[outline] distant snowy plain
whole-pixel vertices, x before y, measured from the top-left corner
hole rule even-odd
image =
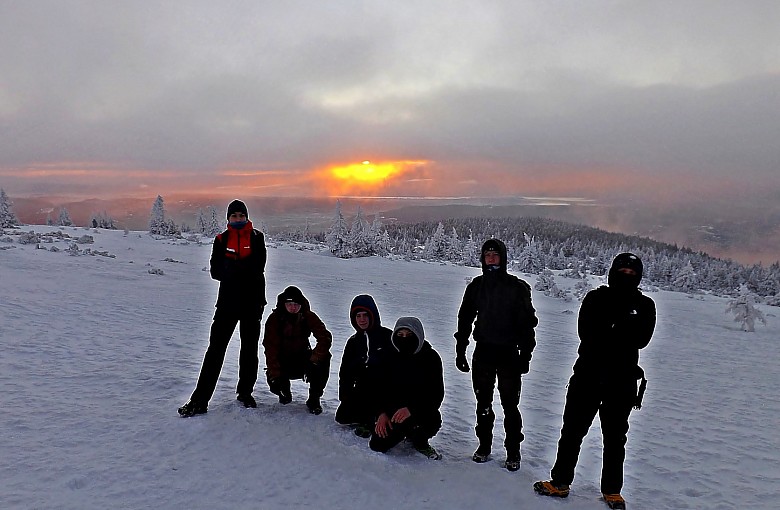
[[[510,508],[578,510],[606,508],[598,493],[602,443],[597,419],[584,443],[571,495],[564,501],[534,495],[532,482],[547,478],[555,456],[566,386],[576,354],[577,301],[565,302],[533,292],[540,322],[530,374],[523,378],[521,407],[525,435],[520,472],[503,470],[502,412],[495,397],[496,423],[492,461],[480,466],[469,460],[474,448],[474,399],[469,378],[454,367],[454,331],[458,306],[468,280],[480,272],[475,268],[374,258],[344,260],[320,253],[269,243],[267,299],[271,304],[286,285],[299,285],[334,336],[333,363],[320,417],[305,412],[305,384],[293,381],[294,403],[282,407],[268,390],[261,369],[255,391],[258,409],[243,409],[235,400],[238,334],[232,340],[217,389],[207,415],[182,420],[175,411],[192,392],[207,344],[217,287],[206,272],[211,244],[153,238],[142,232],[27,226],[22,231],[62,232],[73,238],[35,244],[0,243],[0,459],[0,509],[189,508],[193,509],[376,508],[445,509]],[[769,324],[747,334],[725,313],[726,299],[654,291],[658,312],[657,332],[640,359],[650,380],[642,409],[631,414],[623,495],[632,509],[773,509],[780,499],[780,309],[762,307]],[[332,420],[337,402],[337,375],[344,342],[353,332],[347,316],[351,299],[360,292],[373,294],[388,327],[401,315],[417,315],[423,322],[427,338],[444,359],[446,392],[442,429],[432,442],[445,458],[431,462],[403,444],[385,455],[369,451],[367,442]],[[75,238],[91,234],[95,244],[79,245],[79,257],[64,252]],[[558,286],[573,286],[574,281],[558,278]]]

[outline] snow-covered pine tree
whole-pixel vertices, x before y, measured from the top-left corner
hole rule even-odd
[[[757,320],[766,325],[766,319],[763,313],[755,307],[755,295],[748,289],[747,285],[742,284],[739,295],[729,302],[728,306],[725,312],[734,315],[734,321],[740,323],[742,330],[746,332],[755,332],[755,323]]]
[[[167,235],[168,226],[166,223],[165,218],[164,201],[162,196],[158,195],[153,204],[150,215],[149,228],[149,234]]]
[[[361,207],[359,205],[348,236],[348,244],[351,257],[359,257],[370,256],[374,254],[373,245],[373,240],[371,237],[368,224],[364,217]]]
[[[207,222],[205,213],[203,209],[199,208],[196,214],[195,227],[196,231],[202,234],[205,234],[207,227]]]
[[[328,247],[333,254],[338,257],[345,258],[349,257],[347,242],[348,232],[346,221],[342,213],[340,201],[337,199],[335,215],[332,225],[327,231],[325,236],[325,240]]]
[[[590,283],[587,278],[584,279],[578,280],[574,287],[573,295],[579,300],[582,300],[589,291],[593,289]]]
[[[0,188],[0,228],[10,228],[19,225],[19,222],[12,210],[12,203],[10,199],[3,188]]]
[[[480,258],[480,247],[474,239],[472,230],[470,228],[468,238],[464,245],[462,253],[462,261],[466,266],[473,267],[481,267]]]
[[[220,217],[217,210],[214,206],[208,206],[206,212],[206,218],[205,229],[204,234],[210,236],[215,236],[223,230],[224,226],[223,220]]]
[[[685,266],[678,272],[672,284],[672,290],[688,293],[693,293],[699,290],[698,287],[698,277],[690,261],[690,259]]]
[[[519,271],[535,274],[539,274],[545,269],[544,258],[534,237],[524,234],[525,245],[519,254],[516,266]]]
[[[446,260],[447,246],[443,223],[439,222],[436,229],[431,237],[426,240],[425,245],[424,257],[429,260]]]
[[[72,226],[73,223],[66,208],[64,206],[60,207],[57,223],[58,226]]]

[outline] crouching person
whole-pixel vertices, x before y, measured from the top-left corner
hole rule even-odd
[[[332,336],[322,321],[311,309],[308,301],[297,287],[289,286],[278,296],[276,306],[266,322],[263,343],[266,361],[266,374],[270,391],[278,396],[280,404],[289,404],[292,400],[290,381],[296,379],[302,379],[309,384],[309,394],[306,405],[310,413],[317,415],[322,413],[321,398],[329,376]],[[312,350],[309,339],[312,334],[316,340],[316,344]]]
[[[391,347],[382,355],[377,368],[374,383],[374,401],[377,419],[369,444],[373,451],[385,452],[407,438],[416,450],[432,459],[438,460],[442,457],[428,442],[441,428],[441,415],[439,410],[444,397],[444,387],[442,363],[440,356],[425,339],[422,323],[415,317],[402,317],[396,322],[391,339]]]

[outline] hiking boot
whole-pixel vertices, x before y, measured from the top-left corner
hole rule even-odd
[[[287,389],[280,389],[278,394],[279,398],[279,402],[284,405],[288,404],[293,401],[292,400],[292,396],[291,392],[289,388],[285,388]]]
[[[490,457],[491,452],[490,448],[484,448],[481,446],[473,453],[472,460],[477,463],[484,463],[488,461]]]
[[[372,433],[372,427],[368,424],[362,424],[356,426],[354,430],[354,434],[362,438],[369,438]]]
[[[439,460],[443,457],[439,452],[426,441],[424,442],[417,442],[413,443],[413,447],[420,453],[424,455],[428,458],[434,460]]]
[[[257,404],[255,400],[251,394],[237,394],[237,400],[243,404],[245,408],[257,408]]]
[[[208,404],[205,402],[190,400],[185,404],[177,409],[178,414],[183,417],[191,417],[196,415],[203,414],[207,413],[208,409]]]
[[[533,487],[536,492],[541,495],[565,498],[569,495],[569,485],[557,484],[551,480],[549,481],[538,481],[534,483]]]
[[[306,406],[311,414],[317,415],[321,414],[323,410],[320,403],[320,398],[310,397],[306,402]],[[281,400],[281,395],[280,398]]]
[[[511,453],[507,453],[507,455],[505,463],[505,467],[508,471],[513,472],[518,471],[520,467],[520,461],[521,457],[519,452],[513,452]]]
[[[625,510],[626,506],[625,501],[619,493],[615,494],[605,494],[604,492],[603,497],[607,505],[612,509]]]

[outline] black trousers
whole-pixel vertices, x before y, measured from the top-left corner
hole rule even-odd
[[[563,424],[557,452],[556,461],[551,472],[552,480],[557,484],[570,484],[574,478],[575,469],[583,440],[589,429],[597,412],[600,418],[603,441],[603,461],[601,479],[601,491],[608,494],[620,493],[623,483],[623,466],[625,458],[625,447],[629,425],[628,420],[636,395],[636,381],[629,378],[619,384],[599,382],[598,380],[575,375],[569,381],[563,417]]]
[[[323,395],[325,387],[329,378],[330,366],[330,358],[315,365],[311,365],[310,360],[312,351],[308,350],[290,355],[281,357],[280,362],[282,374],[277,382],[289,393],[290,389],[290,380],[302,379],[309,384],[309,398],[319,398]],[[275,393],[272,387],[272,393]]]
[[[342,399],[335,413],[335,421],[341,424],[347,425],[352,424],[369,425],[373,426],[374,420],[366,395],[359,391],[355,390],[350,396]]]
[[[500,402],[504,411],[505,447],[509,453],[519,453],[520,445],[524,438],[522,431],[522,421],[519,407],[521,388],[521,375],[518,349],[477,343],[472,360],[472,380],[476,401],[476,422],[475,431],[480,443],[480,449],[491,449],[495,416],[492,407],[494,389],[497,383]]]
[[[211,326],[209,344],[204,357],[196,388],[191,397],[192,400],[208,402],[213,395],[224,361],[229,342],[237,325],[239,325],[240,342],[238,382],[236,392],[240,394],[251,394],[257,379],[259,362],[258,353],[262,311],[238,312],[225,308],[217,308]]]
[[[382,438],[376,434],[373,429],[369,442],[369,446],[373,451],[386,452],[402,441],[407,438],[415,445],[420,444],[427,443],[429,439],[436,435],[442,424],[441,416],[438,410],[433,412],[424,414],[417,416],[412,415],[402,423],[398,424],[393,424],[387,437]]]

